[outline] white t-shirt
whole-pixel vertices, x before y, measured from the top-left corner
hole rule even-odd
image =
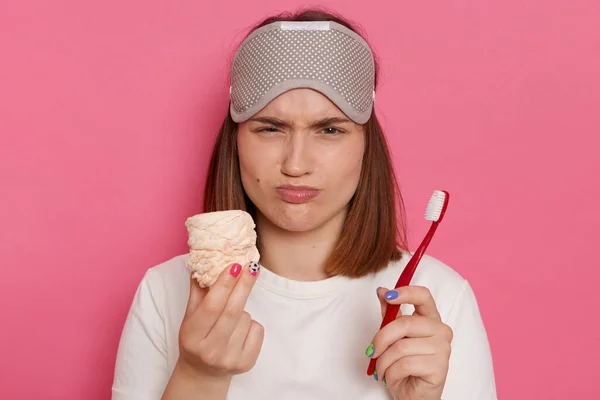
[[[265,329],[263,346],[255,367],[245,374],[233,376],[227,400],[290,400],[335,399],[386,400],[390,398],[385,387],[366,374],[369,361],[364,352],[381,324],[380,304],[376,294],[377,286],[393,288],[410,255],[406,253],[402,260],[391,264],[381,272],[359,279],[336,277],[314,282],[293,281],[277,275],[263,267],[245,308]],[[112,390],[113,400],[160,400],[178,358],[178,333],[189,295],[189,272],[184,263],[186,255],[181,255],[148,270],[137,289],[120,341]],[[429,287],[444,322],[453,328],[454,333],[450,366],[442,400],[497,400],[492,359],[487,337],[474,294],[468,282],[447,266],[430,256],[423,256],[411,284]],[[400,308],[404,314],[413,313],[413,306],[404,305]]]

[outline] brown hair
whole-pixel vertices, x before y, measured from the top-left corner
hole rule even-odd
[[[372,116],[363,126],[365,138],[365,152],[363,157],[361,174],[356,192],[350,201],[348,213],[339,240],[325,263],[325,271],[329,276],[340,275],[351,277],[361,277],[385,268],[390,261],[400,260],[402,254],[400,249],[408,250],[406,235],[404,207],[391,161],[389,150],[381,127],[373,110]],[[243,189],[237,153],[237,124],[232,120],[229,110],[217,137],[210,161],[204,195],[204,212],[220,211],[234,209],[246,210],[254,217],[255,208]],[[285,13],[267,18],[254,27],[250,32],[262,26],[278,21],[334,21],[360,34],[352,24],[340,16],[322,9],[311,8],[291,13]],[[377,86],[378,63],[375,58],[375,86]]]

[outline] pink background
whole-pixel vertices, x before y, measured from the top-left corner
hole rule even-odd
[[[227,61],[247,28],[266,14],[300,6],[296,1],[108,1],[24,1],[0,2],[0,399],[108,400],[117,343],[133,292],[146,269],[187,250],[184,218],[199,212],[208,153],[227,104]],[[416,247],[427,227],[422,215],[433,189],[448,189],[452,196],[448,214],[428,252],[469,278],[478,296],[492,346],[500,399],[597,399],[600,388],[600,338],[594,319],[600,307],[598,248],[600,93],[600,7],[597,0],[395,1],[372,0],[351,5],[345,1],[323,3],[360,22],[380,59],[383,72],[376,106],[389,138],[407,205],[412,246]]]

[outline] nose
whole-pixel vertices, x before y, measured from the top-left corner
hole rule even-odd
[[[310,138],[306,134],[299,132],[293,132],[288,138],[284,147],[284,153],[282,158],[281,171],[283,174],[291,177],[299,177],[310,173],[312,166],[310,150]]]

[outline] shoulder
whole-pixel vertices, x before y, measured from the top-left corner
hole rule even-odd
[[[159,280],[165,283],[178,283],[181,279],[188,280],[190,274],[188,269],[185,264],[188,254],[181,254],[183,255],[178,255],[168,260],[162,262],[148,269],[146,274],[149,279],[155,280]]]
[[[427,287],[431,293],[442,316],[449,314],[454,304],[464,295],[465,291],[471,290],[469,284],[466,279],[450,266],[440,260],[426,254],[421,259],[418,265],[410,285]],[[413,254],[408,252],[403,252],[403,256],[400,261],[391,262],[388,267],[379,273],[377,278],[380,285],[389,288],[393,287]]]
[[[169,309],[173,307],[180,308],[182,304],[185,304],[189,295],[189,281],[190,273],[185,263],[188,254],[181,254],[162,262],[148,269],[143,278],[141,284],[142,287],[147,287],[155,303],[159,309]]]

